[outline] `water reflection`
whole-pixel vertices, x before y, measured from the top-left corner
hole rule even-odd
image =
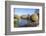
[[[27,25],[28,21],[25,19],[20,19],[19,22],[19,26],[21,27]]]

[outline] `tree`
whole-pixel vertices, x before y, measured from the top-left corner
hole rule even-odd
[[[17,15],[15,16],[14,17],[14,18],[19,19],[21,17]]]

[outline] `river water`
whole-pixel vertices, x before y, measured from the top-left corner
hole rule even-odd
[[[29,20],[25,19],[20,19],[19,22],[18,26],[19,25],[21,27],[23,27],[29,23]]]

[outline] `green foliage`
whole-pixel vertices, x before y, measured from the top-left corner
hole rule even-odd
[[[15,20],[14,18],[14,27],[18,27],[19,21],[18,19]]]

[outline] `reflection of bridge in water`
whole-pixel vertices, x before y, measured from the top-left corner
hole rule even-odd
[[[31,22],[31,20],[24,19],[20,19],[19,21],[19,25],[18,23],[19,27],[34,27],[38,25],[39,24],[38,20],[37,22]]]

